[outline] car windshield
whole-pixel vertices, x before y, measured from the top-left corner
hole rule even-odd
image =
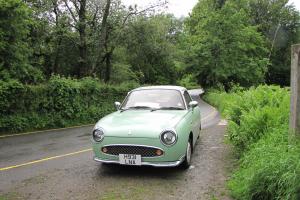
[[[123,110],[132,109],[156,109],[177,110],[181,110],[185,109],[184,103],[180,92],[176,90],[160,89],[146,89],[144,90],[137,90],[130,93],[124,102],[121,109]]]

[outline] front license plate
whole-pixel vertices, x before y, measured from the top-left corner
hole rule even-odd
[[[141,155],[129,154],[119,154],[119,160],[120,164],[127,165],[141,165]]]

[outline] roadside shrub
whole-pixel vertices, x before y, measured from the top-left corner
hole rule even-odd
[[[248,149],[251,144],[257,141],[265,134],[267,130],[278,127],[279,125],[288,123],[289,105],[289,93],[288,89],[284,89],[277,86],[262,86],[264,85],[244,91],[245,90],[238,90],[235,92],[229,93],[223,92],[219,93],[216,91],[210,92],[206,98],[207,100],[220,109],[224,117],[226,117],[229,121],[228,131],[229,139],[235,147],[237,151],[242,152]]]
[[[19,82],[15,80],[10,80],[6,82],[4,81],[0,81],[0,100],[1,98],[0,105],[0,113],[1,117],[9,114],[13,114],[17,111],[15,109],[20,110],[24,108],[23,105],[24,101],[22,99],[27,90],[25,86]]]
[[[192,75],[190,74],[188,74],[184,76],[178,83],[179,85],[184,87],[188,89],[196,89],[200,88],[199,84],[197,83],[197,79]]]
[[[233,174],[228,184],[234,198],[244,200],[248,199],[259,200],[270,200],[277,199],[296,200],[300,199],[300,143],[294,138],[295,144],[289,144],[288,120],[289,112],[289,90],[275,86],[264,86],[255,87],[248,90],[238,89],[228,93],[215,91],[210,91],[206,98],[210,102],[220,108],[222,115],[228,119],[229,125],[227,130],[229,142],[233,145],[239,158],[240,165]]]
[[[16,132],[40,129],[64,127],[69,126],[96,122],[100,118],[114,110],[113,102],[123,100],[129,90],[138,86],[134,83],[126,83],[119,85],[107,85],[100,82],[99,80],[88,77],[80,80],[56,76],[52,76],[48,83],[37,85],[25,85],[15,80],[4,81],[0,81],[0,133]]]

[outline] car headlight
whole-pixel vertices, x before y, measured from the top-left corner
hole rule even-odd
[[[174,145],[177,141],[177,135],[174,131],[168,130],[167,131],[163,131],[160,136],[160,139],[163,144],[167,146],[169,146]]]
[[[101,129],[97,129],[93,130],[93,139],[97,142],[101,142],[104,138],[104,131]]]

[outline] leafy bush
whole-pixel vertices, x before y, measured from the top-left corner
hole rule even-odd
[[[233,143],[237,150],[242,152],[248,149],[251,144],[256,142],[264,135],[267,130],[278,127],[279,125],[288,123],[289,105],[289,94],[288,89],[283,89],[277,86],[260,86],[256,88],[251,88],[245,92],[242,88],[234,91],[236,92],[227,93],[223,92],[219,94],[217,91],[208,93],[207,100],[218,107],[226,118],[229,120],[229,140]]]
[[[137,84],[132,82],[124,83],[118,86],[102,84],[99,80],[91,78],[86,78],[79,80],[56,76],[52,76],[48,83],[37,85],[24,85],[15,80],[4,81],[0,81],[0,133],[15,132],[40,129],[62,127],[81,124],[92,123],[96,122],[100,118],[114,110],[113,102],[122,100],[130,89],[137,87]]]
[[[210,102],[220,108],[221,112],[229,121],[228,132],[229,140],[233,145],[237,153],[240,157],[240,166],[234,174],[228,184],[233,196],[237,199],[267,199],[300,199],[300,145],[298,141],[293,144],[288,144],[289,135],[288,128],[289,104],[289,90],[275,86],[260,86],[246,90],[239,88],[229,93],[214,91],[210,91],[206,98]]]
[[[180,85],[186,88],[191,89],[196,89],[200,88],[199,84],[198,84],[196,79],[193,75],[189,74],[187,75],[186,75],[178,82],[179,84]]]

